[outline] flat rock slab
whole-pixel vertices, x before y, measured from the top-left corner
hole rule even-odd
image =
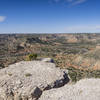
[[[82,80],[81,80],[74,85],[65,85],[65,86],[58,89],[53,89],[46,91],[44,91],[40,99],[38,100],[100,100],[100,79],[84,79]]]
[[[66,70],[62,70],[58,68],[55,67],[55,64],[51,63],[44,62],[40,61],[30,61],[26,62],[25,61],[21,62],[18,63],[14,64],[13,64],[6,68],[0,70],[0,100],[35,100],[39,98],[42,94],[43,91],[48,90],[54,88],[60,87],[66,84],[69,80],[67,76],[67,72]],[[49,99],[44,99],[47,100]]]

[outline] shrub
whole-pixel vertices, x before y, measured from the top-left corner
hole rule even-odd
[[[12,73],[8,73],[9,76],[12,76]]]
[[[68,67],[70,68],[66,68],[68,69],[68,73],[72,81],[72,82],[76,82],[80,80],[80,79],[87,78],[100,78],[100,70],[88,70],[90,69],[86,70],[78,69],[72,67]]]
[[[5,68],[4,64],[2,63],[0,63],[0,68]]]
[[[32,74],[28,73],[26,73],[25,76],[28,77],[32,76]]]
[[[29,54],[27,58],[28,61],[35,60],[37,59],[37,54]]]

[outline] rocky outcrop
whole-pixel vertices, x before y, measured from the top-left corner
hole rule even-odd
[[[44,91],[40,99],[38,100],[100,100],[100,79],[84,79],[82,80],[81,80],[74,85],[65,85],[65,86],[58,89],[53,89],[46,91]]]
[[[42,58],[41,61],[46,62],[54,63],[54,60],[51,58]]]
[[[45,62],[41,61],[32,61],[24,62],[25,61],[21,62],[11,65],[8,67],[0,70],[0,100],[36,100],[41,96],[43,91],[64,86],[69,80],[68,75],[67,77],[67,72],[66,70],[62,70],[58,68],[56,68],[54,63]],[[46,98],[45,100],[47,100]]]

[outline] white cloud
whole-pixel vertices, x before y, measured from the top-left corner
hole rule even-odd
[[[65,2],[72,6],[80,4],[86,2],[88,0],[53,0],[56,2],[62,1],[62,2],[66,1]]]
[[[72,2],[72,5],[75,5],[80,4],[86,2],[86,0],[76,0]]]
[[[90,31],[94,32],[93,31],[97,32],[95,31],[100,31],[100,25],[90,25],[86,26],[88,25],[85,25],[81,26],[71,26],[66,28],[66,31],[69,32],[92,32]]]
[[[5,21],[6,17],[7,16],[0,16],[0,22],[1,22]]]

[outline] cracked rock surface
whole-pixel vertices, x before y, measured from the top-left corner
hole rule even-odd
[[[51,63],[39,61],[30,61],[26,62],[25,61],[21,62],[18,63],[14,64],[13,64],[6,68],[0,70],[0,100],[35,100],[39,99],[43,92],[43,91],[64,86],[69,80],[68,76],[67,75],[67,70],[62,70],[58,68],[56,68],[54,63]],[[44,100],[48,100],[50,99],[46,99]]]
[[[100,100],[100,79],[84,79],[77,82],[77,83],[73,85],[69,84],[57,89],[53,89],[46,91],[44,91],[42,95],[39,99],[40,100]]]

